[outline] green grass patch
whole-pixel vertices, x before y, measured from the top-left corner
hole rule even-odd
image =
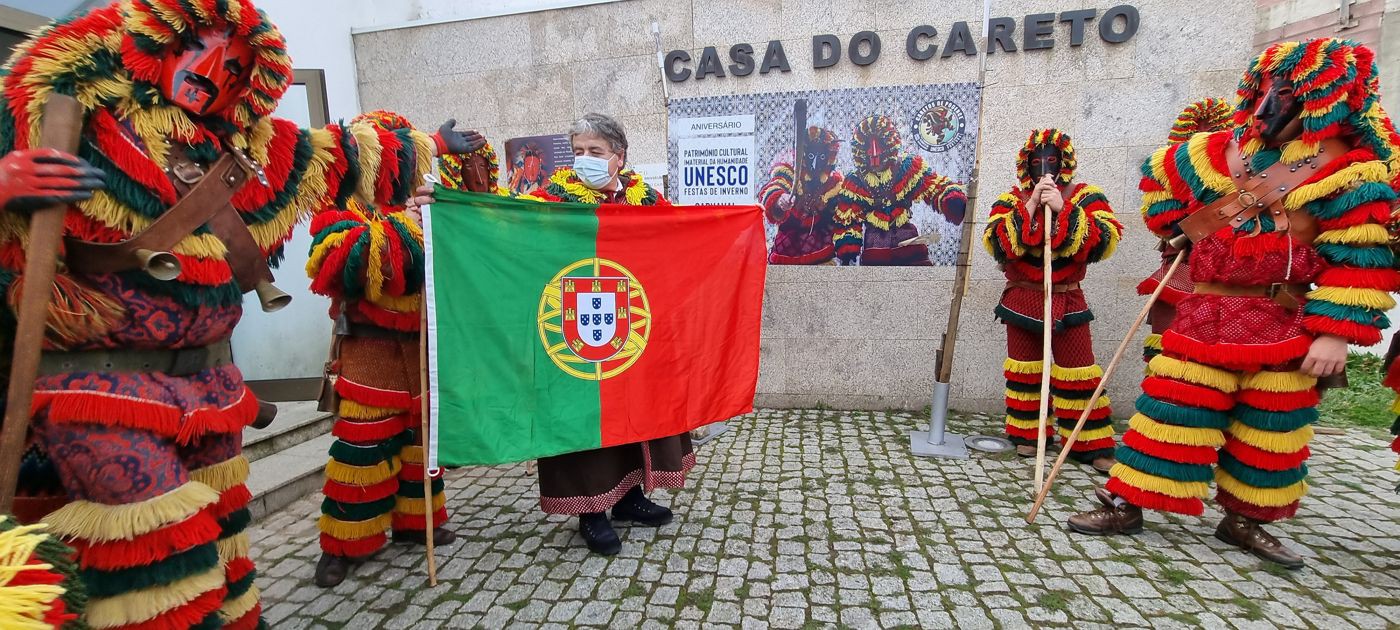
[[[1263,618],[1263,611],[1261,606],[1253,600],[1242,596],[1238,596],[1229,601],[1230,603],[1240,607],[1243,611],[1244,618],[1251,621],[1256,621]]]
[[[1190,613],[1175,612],[1166,614],[1166,617],[1188,626],[1191,627],[1198,627],[1202,625],[1198,616]]]
[[[696,591],[682,591],[678,600],[678,608],[683,609],[689,606],[694,606],[703,612],[708,613],[714,602],[714,588],[709,588]]]
[[[1036,603],[1041,607],[1051,610],[1065,612],[1068,608],[1068,601],[1072,594],[1061,591],[1049,591],[1039,596]]]
[[[524,599],[504,604],[504,607],[514,612],[519,612],[531,603],[528,597]]]
[[[1164,568],[1162,571],[1162,579],[1174,585],[1183,585],[1192,577],[1189,572],[1176,568]]]
[[[1348,357],[1347,366],[1348,388],[1326,391],[1319,409],[1322,423],[1337,426],[1388,429],[1395,420],[1395,415],[1389,409],[1396,393],[1380,384],[1383,374],[1381,357],[1353,352]]]
[[[629,583],[627,587],[621,594],[621,599],[628,599],[634,597],[645,596],[647,593],[646,589],[637,582],[634,581]]]

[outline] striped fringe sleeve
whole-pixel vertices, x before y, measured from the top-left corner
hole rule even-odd
[[[994,201],[988,219],[988,225],[983,234],[984,247],[1000,264],[1026,256],[1029,248],[1041,246],[1044,230],[1035,222],[1029,221],[1028,214],[1020,198],[1012,191],[1007,191]]]
[[[1092,263],[1107,259],[1114,253],[1121,238],[1123,226],[1116,218],[1103,191],[1095,186],[1081,184],[1070,196],[1069,204],[1080,217],[1083,227],[1074,233],[1076,240],[1064,243],[1061,250],[1063,256],[1072,256],[1080,260]]]

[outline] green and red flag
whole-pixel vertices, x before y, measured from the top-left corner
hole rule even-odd
[[[428,465],[488,465],[515,462],[671,436],[751,411],[757,382],[762,297],[766,265],[765,236],[758,206],[645,206],[550,203],[439,189],[425,220],[430,400],[433,426]]]

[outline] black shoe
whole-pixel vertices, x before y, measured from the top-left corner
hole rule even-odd
[[[609,556],[618,554],[621,549],[621,542],[605,512],[580,514],[580,533],[590,550],[601,555]]]
[[[406,542],[411,544],[426,545],[426,537],[423,531],[419,530],[406,530],[392,532],[392,540],[396,542]],[[434,535],[433,540],[435,546],[443,546],[452,544],[456,539],[455,533],[442,527],[434,528]]]
[[[318,587],[329,588],[336,586],[343,582],[355,567],[363,561],[346,557],[323,553],[317,564],[314,576],[314,582]]]
[[[647,498],[639,486],[631,489],[614,507],[612,511],[613,519],[619,521],[632,521],[645,526],[656,527],[670,523],[673,519],[673,512],[668,508],[658,505]]]

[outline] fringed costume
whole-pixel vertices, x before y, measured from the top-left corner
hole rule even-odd
[[[798,265],[834,264],[835,246],[833,239],[835,205],[843,187],[843,177],[835,168],[840,142],[834,132],[814,125],[808,128],[805,155],[780,159],[770,171],[770,181],[759,191],[759,198],[768,220],[778,228],[769,257],[769,264]],[[802,164],[800,180],[794,164]]]
[[[1070,137],[1054,129],[1033,132],[1019,157],[1019,185],[994,201],[983,243],[1002,268],[1009,282],[994,313],[1007,327],[1008,356],[1004,368],[1006,380],[1007,436],[1016,445],[1033,445],[1038,442],[1040,395],[1042,375],[1042,332],[1044,324],[1043,253],[1046,231],[1040,209],[1033,216],[1025,203],[1035,184],[1028,168],[1031,150],[1045,144],[1057,146],[1063,157],[1057,181],[1065,206],[1054,218],[1050,231],[1052,254],[1052,328],[1051,407],[1062,438],[1071,432],[1103,374],[1095,362],[1089,325],[1093,317],[1079,283],[1084,279],[1089,264],[1109,258],[1118,246],[1122,229],[1101,189],[1085,183],[1072,183],[1075,161]],[[1076,460],[1087,463],[1110,456],[1115,448],[1109,397],[1101,396],[1072,449]]]
[[[640,486],[645,492],[655,488],[682,488],[688,472],[695,463],[690,434],[686,432],[675,436],[539,459],[538,470],[542,508],[545,513],[575,515],[604,512],[611,508],[632,489]],[[624,169],[618,174],[621,190],[601,191],[586,187],[570,167],[557,169],[544,188],[534,191],[527,197],[546,201],[596,204],[669,205],[668,201],[646,183],[633,171]]]
[[[79,618],[86,604],[86,596],[78,576],[78,569],[72,559],[72,549],[44,533],[41,525],[19,525],[10,517],[0,514],[0,627],[9,630],[81,630],[87,627]]]
[[[1396,198],[1386,161],[1395,158],[1396,136],[1379,103],[1376,69],[1370,50],[1348,41],[1325,39],[1276,44],[1256,58],[1240,83],[1233,131],[1202,133],[1154,152],[1144,169],[1144,216],[1154,233],[1171,234],[1174,225],[1201,207],[1238,191],[1226,154],[1236,146],[1248,172],[1257,174],[1281,161],[1285,172],[1305,170],[1306,179],[1281,198],[1281,204],[1231,229],[1230,225],[1193,243],[1191,276],[1196,291],[1179,302],[1177,317],[1163,337],[1163,353],[1154,359],[1107,489],[1133,506],[1199,516],[1214,480],[1216,501],[1228,514],[1216,536],[1237,516],[1257,525],[1293,517],[1306,490],[1307,461],[1319,399],[1316,379],[1298,368],[1318,335],[1334,335],[1359,346],[1378,343],[1400,282],[1384,226]],[[1254,120],[1266,80],[1291,87],[1301,107],[1301,136],[1274,149],[1266,147]],[[1283,559],[1285,566],[1302,566],[1301,558]],[[1273,553],[1278,542],[1251,551]],[[1324,150],[1324,141],[1338,143],[1340,150]]]
[[[333,433],[337,439],[330,449],[319,528],[322,552],[348,558],[364,558],[379,550],[386,542],[389,529],[399,538],[411,531],[423,536],[425,524],[420,367],[420,312],[425,263],[422,229],[399,205],[365,206],[353,200],[343,209],[332,204],[320,210],[311,221],[312,247],[306,268],[312,292],[332,298],[331,316],[336,322],[335,390],[338,397]],[[412,126],[399,115],[378,110],[355,118],[351,124],[366,122],[409,142]],[[433,523],[440,528],[447,520],[441,473],[432,479]],[[404,199],[417,184],[385,169],[382,183],[392,189],[391,199]],[[444,170],[463,161],[451,153],[443,157]]]
[[[1143,360],[1149,362],[1161,352],[1161,337],[1176,315],[1176,304],[1191,293],[1193,289],[1190,273],[1189,252],[1169,279],[1166,274],[1179,251],[1166,243],[1174,234],[1158,234],[1162,239],[1158,249],[1163,253],[1160,268],[1137,286],[1138,295],[1151,295],[1164,280],[1166,285],[1149,313],[1150,334],[1145,337]],[[1228,130],[1232,125],[1233,110],[1223,99],[1207,98],[1191,104],[1178,116],[1169,134],[1169,142],[1173,144],[1188,141],[1194,133]]]
[[[960,224],[965,214],[967,196],[963,186],[944,176],[934,173],[921,156],[905,154],[897,127],[887,116],[872,116],[863,120],[854,131],[851,148],[855,169],[846,175],[836,204],[834,242],[836,256],[844,263],[851,264],[858,258],[861,265],[932,266],[927,238],[920,239],[919,230],[912,222],[912,206],[918,202],[926,202],[953,224]]]
[[[249,521],[248,461],[241,455],[241,430],[253,420],[259,406],[228,354],[228,339],[241,314],[242,294],[224,241],[202,226],[171,248],[181,267],[175,280],[161,281],[138,270],[90,273],[69,266],[57,276],[41,375],[35,386],[33,432],[55,464],[70,502],[45,518],[50,530],[72,542],[89,595],[86,622],[97,629],[198,627],[253,628],[260,625],[260,607],[245,529]],[[107,189],[67,210],[66,252],[80,242],[115,243],[142,232],[178,202],[174,176],[165,170],[181,153],[202,169],[232,150],[247,150],[243,158],[265,167],[265,182],[251,176],[230,202],[256,243],[253,257],[276,260],[295,223],[323,206],[344,204],[354,192],[378,201],[400,200],[429,167],[435,141],[424,133],[385,133],[367,124],[307,130],[270,115],[291,80],[291,66],[280,32],[247,1],[126,0],[53,24],[33,37],[10,59],[0,117],[0,153],[36,144],[40,112],[49,93],[75,95],[86,115],[79,155],[106,172]],[[253,64],[232,105],[202,116],[171,102],[158,85],[165,60],[209,29],[253,48]],[[0,289],[8,296],[4,329],[9,332],[23,272],[25,217],[0,215]]]

